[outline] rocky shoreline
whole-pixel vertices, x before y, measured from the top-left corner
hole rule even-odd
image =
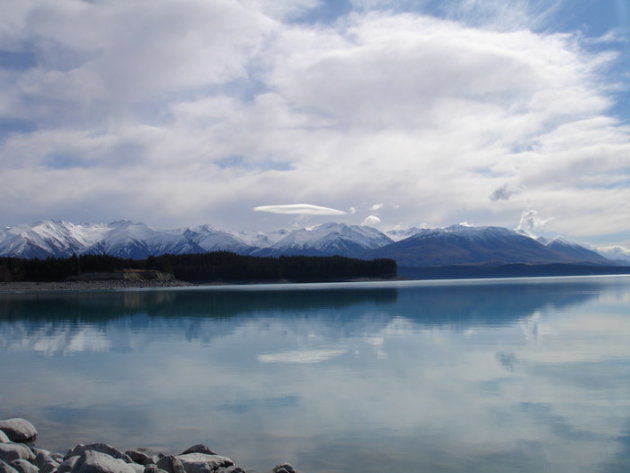
[[[82,444],[76,445],[65,453],[56,453],[36,447],[34,443],[37,437],[37,429],[28,421],[21,418],[14,418],[0,421],[0,473],[255,473],[254,470],[245,470],[238,466],[231,459],[217,454],[203,444],[197,444],[176,455],[154,452],[141,448],[134,449],[123,452],[105,443]],[[268,473],[298,473],[289,463],[283,463],[274,467]]]

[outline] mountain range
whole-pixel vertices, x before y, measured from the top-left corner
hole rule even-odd
[[[383,258],[394,258],[400,267],[425,267],[450,265],[507,264],[517,263],[534,264],[565,263],[570,264],[609,265],[619,263],[581,245],[562,239],[544,240],[502,227],[457,225],[441,228],[411,228],[386,234],[373,227],[338,223],[325,223],[315,227],[262,233],[232,233],[220,230],[208,225],[172,230],[159,230],[144,224],[123,220],[105,224],[76,224],[64,221],[48,220],[29,225],[20,225],[0,230],[0,256],[27,258],[65,257],[84,254],[106,254],[124,258],[139,259],[166,254],[179,254],[227,251],[246,255],[275,257],[284,255],[329,256],[336,255],[366,259]]]

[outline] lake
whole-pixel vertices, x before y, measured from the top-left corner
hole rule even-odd
[[[630,470],[630,276],[524,279],[243,286],[90,292],[0,294],[0,418],[27,417],[39,430],[38,446],[61,452],[75,444],[102,441],[120,448],[147,447],[175,453],[201,442],[245,467],[263,472],[286,460],[305,473],[343,472],[516,473],[615,473]]]

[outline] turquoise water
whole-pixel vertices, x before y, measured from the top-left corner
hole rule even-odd
[[[104,441],[120,448],[150,447],[175,453],[200,441],[244,467],[263,472],[282,461],[289,461],[305,473],[440,472],[614,473],[630,470],[630,278],[624,277],[252,286],[87,293],[0,294],[0,418],[20,416],[32,420],[41,434],[37,445],[62,452],[80,442]]]

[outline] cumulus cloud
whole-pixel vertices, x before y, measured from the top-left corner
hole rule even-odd
[[[553,218],[549,218],[545,219],[540,217],[538,211],[532,209],[522,212],[520,221],[516,229],[516,230],[520,232],[528,235],[535,236],[535,232],[545,227],[546,224],[553,220]]]
[[[542,1],[451,1],[440,15],[423,8],[424,2],[354,1],[356,9],[332,22],[291,21],[318,7],[313,0],[222,2],[155,0],[97,2],[25,0],[0,4],[0,48],[24,59],[17,67],[0,69],[0,120],[11,125],[0,129],[0,212],[6,225],[52,217],[72,220],[129,218],[168,227],[204,222],[235,229],[268,223],[267,213],[310,215],[340,215],[359,202],[373,214],[386,206],[389,220],[408,225],[420,219],[437,227],[472,218],[478,223],[511,223],[523,208],[544,208],[546,213],[563,216],[547,225],[569,237],[628,232],[630,130],[610,113],[619,76],[610,73],[621,59],[615,45],[585,45],[582,32],[556,34],[537,27],[555,12]],[[326,202],[333,207],[262,206],[254,216],[250,210],[259,202]],[[248,166],[226,166],[235,155]],[[406,12],[396,11],[404,3]]]
[[[253,211],[262,212],[266,212],[278,214],[287,214],[310,215],[345,215],[348,213],[343,211],[326,207],[308,204],[286,204],[282,205],[267,205],[254,207]]]
[[[371,215],[367,217],[366,217],[361,224],[361,225],[366,226],[376,226],[381,223],[381,219],[377,216],[375,215]]]

